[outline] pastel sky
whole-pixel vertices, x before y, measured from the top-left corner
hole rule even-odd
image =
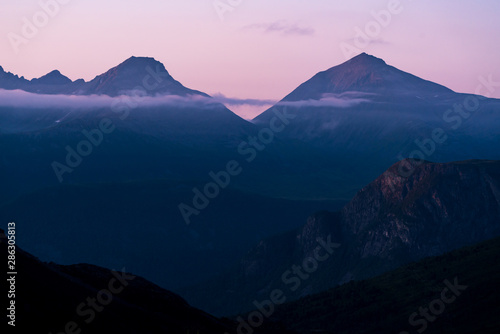
[[[57,0],[2,0],[0,9],[0,64],[6,70],[29,78],[39,77],[55,69],[74,80],[80,78],[89,80],[132,56],[151,56],[164,63],[171,75],[186,86],[212,95],[219,94],[232,98],[277,101],[315,74],[345,61],[350,56],[341,50],[341,45],[355,46],[356,29],[364,31],[368,28],[370,43],[356,49],[384,59],[388,63],[403,70],[461,92],[474,92],[481,76],[500,81],[500,46],[498,34],[500,30],[500,1],[405,0],[240,0],[58,0],[59,8],[47,7],[55,13],[44,22],[41,4],[52,4]],[[27,44],[19,44],[17,54],[9,39],[12,33],[22,36],[23,20],[33,21],[39,19],[38,32],[27,38]],[[250,118],[267,108],[259,102],[257,106],[229,106],[232,110],[246,118]],[[394,11],[388,24],[374,24],[373,13],[390,8]],[[227,11],[221,14],[215,8],[215,3],[226,4]],[[500,98],[500,87],[491,95]],[[394,1],[399,2],[399,6],[391,7]]]

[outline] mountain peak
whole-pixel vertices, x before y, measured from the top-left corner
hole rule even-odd
[[[121,63],[104,74],[105,75],[109,74],[116,75],[123,75],[124,77],[137,76],[141,79],[152,71],[160,72],[162,76],[165,80],[174,80],[170,75],[166,69],[163,63],[151,57],[140,57],[132,56]]]
[[[187,88],[173,78],[162,63],[151,57],[142,57],[132,56],[118,65],[99,75],[89,82],[79,79],[74,82],[59,71],[55,70],[39,78],[35,78],[31,80],[27,80],[4,70],[0,66],[0,88],[7,89],[20,89],[31,92],[51,94],[102,95],[114,96],[125,95],[146,95],[150,96],[161,95],[176,95],[180,96],[197,95],[208,97],[205,93]]]
[[[392,99],[399,96],[422,96],[429,95],[433,96],[441,94],[452,93],[450,89],[435,83],[420,78],[389,65],[384,60],[366,53],[362,53],[347,61],[324,71],[318,73],[309,80],[304,83],[286,97],[283,101],[292,101],[321,99],[326,94],[341,94],[347,92],[357,92],[373,94]]]
[[[345,63],[346,64],[354,65],[354,64],[379,65],[387,65],[385,61],[383,59],[375,57],[364,52],[352,58]]]
[[[103,94],[113,96],[117,96],[123,94],[145,94],[152,96],[158,94],[181,95],[179,96],[192,95],[202,95],[206,96],[206,94],[193,90],[187,88],[173,78],[162,63],[151,57],[139,57],[133,56],[90,81],[85,89],[85,94]]]
[[[153,66],[157,66],[157,65],[166,70],[164,65],[163,64],[152,57],[141,57],[131,56],[131,57],[127,59],[119,65],[117,66],[120,67],[130,67],[128,66],[135,67],[142,67]]]
[[[72,82],[72,80],[67,77],[63,75],[58,70],[54,70],[39,78],[35,79],[32,80],[33,83],[41,84],[56,85],[61,85],[68,84]]]

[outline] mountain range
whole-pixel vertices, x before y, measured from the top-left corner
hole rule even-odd
[[[334,181],[337,189],[335,196],[350,199],[355,193],[347,194],[348,184],[356,186],[356,191],[382,173],[394,163],[405,158],[423,159],[438,162],[458,161],[472,159],[500,159],[494,147],[499,145],[500,101],[470,94],[460,94],[440,85],[422,79],[388,65],[381,59],[365,54],[361,54],[346,62],[317,74],[302,84],[271,108],[265,111],[254,119],[255,125],[268,126],[273,118],[273,108],[285,108],[295,117],[279,134],[280,138],[288,142],[306,144],[311,152],[315,152],[323,158],[317,160],[325,163],[320,170],[326,174],[325,168],[343,178]],[[322,196],[329,196],[322,191]]]
[[[129,95],[133,92],[151,96],[162,94],[186,96],[189,95],[198,95],[208,97],[204,93],[184,87],[181,83],[177,81],[169,74],[164,65],[153,58],[133,56],[117,66],[100,75],[96,76],[93,80],[86,82],[82,79],[73,81],[59,72],[58,70],[54,70],[42,77],[29,80],[9,72],[0,67],[0,88],[9,90],[13,90],[17,89],[40,94],[92,95],[106,95],[110,96]]]
[[[103,268],[72,263],[92,263],[105,267],[126,268],[184,297],[191,305],[221,317],[254,310],[256,301],[268,298],[275,288],[286,290],[288,301],[375,276],[429,256],[434,256],[500,235],[500,131],[500,100],[469,94],[461,94],[392,67],[383,60],[363,53],[344,63],[317,74],[253,120],[244,120],[207,94],[182,85],[169,74],[164,65],[152,58],[132,57],[89,82],[69,79],[56,70],[32,81],[0,69],[0,221],[16,221],[19,228],[18,244],[46,262],[57,261],[59,265],[30,260],[28,266],[80,293],[76,299],[97,289],[96,282],[108,277]],[[233,329],[236,323],[204,316],[174,294],[143,281],[136,294],[156,291],[145,297],[124,301],[123,312],[132,304],[150,314],[154,311],[143,304],[164,305],[166,298],[200,321],[207,321],[206,332]],[[284,320],[290,314],[286,306],[276,319],[286,328],[300,332],[316,331]],[[195,330],[178,322],[171,328]],[[67,304],[70,300],[60,300],[56,306]],[[186,219],[186,206],[192,214]]]
[[[366,54],[361,54],[347,62],[315,75],[271,108],[250,122],[242,119],[204,93],[187,88],[170,76],[164,65],[152,58],[133,57],[88,82],[77,80],[73,82],[57,72],[30,81],[0,70],[0,89],[17,89],[0,91],[5,97],[0,105],[0,145],[4,156],[0,163],[1,174],[11,176],[1,181],[5,185],[0,193],[0,201],[12,198],[24,192],[64,182],[74,184],[162,178],[166,176],[181,180],[204,180],[210,171],[220,169],[229,161],[236,160],[246,167],[245,172],[231,182],[231,186],[265,196],[306,200],[328,199],[348,201],[360,189],[396,162],[408,157],[442,162],[475,159],[500,159],[497,147],[500,141],[498,132],[500,101],[468,94],[460,94],[387,65],[383,60]],[[64,164],[68,154],[67,146],[73,149],[87,137],[81,132],[98,129],[102,119],[111,120],[113,130],[82,164],[82,168],[61,175],[55,171],[54,162]],[[24,96],[22,90],[38,94]]]
[[[43,262],[16,246],[16,265],[20,274],[16,277],[15,318],[16,326],[9,328],[21,332],[64,333],[68,331],[106,333],[119,331],[123,333],[157,333],[167,331],[173,333],[222,333],[226,331],[234,331],[235,325],[230,321],[218,319],[189,306],[181,297],[123,269],[112,270],[87,264],[64,266]],[[2,254],[7,253],[7,238],[3,230],[0,230],[0,246]]]
[[[214,317],[190,306],[180,297],[122,269],[116,271],[87,264],[64,266],[53,263],[44,263],[16,246],[18,266],[27,275],[20,275],[16,283],[16,326],[18,330],[33,332],[61,332],[68,328],[96,333],[105,333],[118,330],[124,333],[157,333],[163,331],[174,333],[242,333],[246,330],[257,334],[276,333],[292,334],[307,333],[376,333],[425,331],[431,333],[497,333],[500,326],[498,319],[498,290],[496,286],[499,276],[497,265],[500,254],[500,239],[497,238],[439,256],[425,259],[368,280],[350,282],[339,287],[293,301],[271,307],[266,305],[257,312],[265,312],[266,318],[260,326],[252,328],[248,322],[251,313],[239,316],[234,320]],[[444,309],[436,313],[424,313],[444,295],[447,302]],[[0,249],[4,254],[7,245],[5,232],[0,229]],[[109,288],[115,291],[109,303],[102,297]],[[94,297],[96,309],[88,305]]]

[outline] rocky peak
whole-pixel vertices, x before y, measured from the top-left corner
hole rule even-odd
[[[33,83],[47,85],[60,85],[71,84],[72,80],[65,76],[61,74],[59,70],[55,70],[37,79],[33,79],[31,82]]]

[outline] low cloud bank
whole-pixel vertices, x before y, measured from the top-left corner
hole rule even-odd
[[[325,94],[319,99],[313,99],[294,101],[282,101],[278,104],[284,106],[299,107],[326,107],[347,108],[371,101],[369,97],[374,95],[374,94],[359,92],[346,92],[339,94]]]
[[[373,95],[359,92],[347,92],[340,94],[325,94],[319,99],[312,99],[297,101],[286,101],[278,102],[274,100],[264,99],[248,99],[230,98],[220,94],[216,94],[212,97],[197,95],[180,96],[174,95],[143,96],[137,95],[133,96],[125,95],[116,97],[112,97],[105,95],[62,95],[40,94],[32,93],[20,90],[6,90],[0,89],[0,107],[35,108],[45,109],[49,108],[60,109],[85,109],[108,108],[121,103],[131,104],[132,103],[137,107],[156,107],[160,106],[175,107],[210,108],[220,108],[220,104],[239,107],[243,106],[260,107],[264,107],[271,106],[276,104],[284,106],[301,107],[329,107],[346,108],[370,101],[369,97]]]
[[[0,90],[0,106],[5,107],[34,108],[82,109],[109,108],[120,103],[132,103],[140,107],[172,106],[173,107],[220,107],[217,100],[207,97],[198,95],[180,96],[176,95],[142,96],[138,95],[134,96],[123,95],[123,96],[112,97],[105,95],[62,95],[40,94],[32,93],[20,90]]]

